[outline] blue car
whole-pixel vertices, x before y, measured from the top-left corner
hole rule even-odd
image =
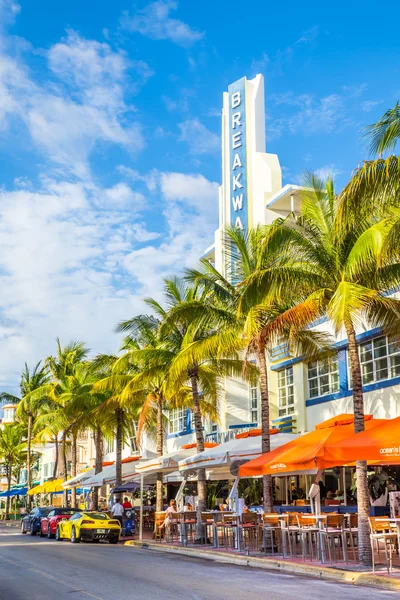
[[[29,532],[32,537],[38,533],[41,533],[41,519],[46,516],[52,511],[54,507],[49,507],[37,507],[32,509],[29,514],[23,517],[21,521],[21,533],[25,534]]]

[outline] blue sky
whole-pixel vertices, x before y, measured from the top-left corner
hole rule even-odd
[[[85,339],[93,353],[115,351],[119,340],[111,333],[116,323],[143,310],[142,297],[149,295],[161,298],[162,278],[192,264],[212,241],[217,222],[217,192],[220,179],[220,113],[223,91],[237,78],[263,73],[266,82],[267,150],[279,155],[286,183],[298,183],[305,169],[334,175],[339,189],[366,154],[361,142],[361,128],[373,122],[400,97],[398,26],[399,7],[393,0],[385,4],[386,19],[376,17],[376,3],[364,2],[362,12],[357,3],[339,1],[329,7],[317,1],[274,3],[251,0],[155,1],[55,0],[0,0],[0,280],[0,389],[15,391],[24,360],[31,364],[55,350],[55,340]]]

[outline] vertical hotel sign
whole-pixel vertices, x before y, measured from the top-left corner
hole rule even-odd
[[[246,78],[244,77],[228,86],[229,102],[229,141],[230,149],[229,153],[230,161],[230,222],[231,226],[242,230],[247,230],[248,220],[247,174],[246,139],[246,109],[245,86]]]

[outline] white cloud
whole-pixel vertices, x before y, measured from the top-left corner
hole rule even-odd
[[[300,133],[308,135],[338,131],[346,127],[358,124],[352,111],[358,111],[359,105],[359,97],[365,89],[364,85],[343,88],[342,93],[333,93],[319,98],[313,94],[302,94],[298,95],[291,92],[277,94],[270,97],[271,104],[278,108],[279,117],[274,118],[274,109],[268,116],[267,134],[270,139],[277,139],[285,132],[296,134]]]
[[[19,4],[12,0],[0,0],[0,28],[8,24],[13,23],[16,17],[19,13],[21,8]]]
[[[368,100],[370,101],[365,101],[361,103],[361,110],[362,108],[363,112],[367,112],[367,113],[374,109],[375,107],[376,106],[382,103],[384,101],[378,101]]]
[[[333,179],[334,179],[343,172],[334,164],[332,163],[327,165],[326,165],[314,171],[315,175],[320,179],[325,180],[329,177]]]
[[[138,32],[147,37],[157,40],[169,40],[178,45],[184,47],[189,47],[204,37],[204,33],[193,29],[183,21],[170,17],[170,13],[178,8],[178,3],[172,0],[159,0],[150,4],[141,10],[136,11],[132,17],[128,13],[124,13],[121,22],[123,27],[130,31]]]
[[[23,64],[3,55],[0,60],[0,127],[6,128],[11,119],[17,118],[25,124],[36,146],[53,162],[68,168],[81,177],[88,177],[88,159],[93,148],[100,143],[120,144],[132,151],[140,150],[145,144],[139,123],[132,119],[132,108],[124,102],[124,86],[129,84],[128,72],[130,65],[123,55],[112,51],[109,45],[85,39],[70,31],[66,39],[50,48],[48,58],[50,70],[58,79],[57,85],[45,81],[39,85],[33,81],[29,72]],[[139,61],[136,83],[143,80],[146,63]]]
[[[193,119],[191,120],[187,120],[179,124],[178,126],[181,132],[179,139],[179,141],[186,142],[189,146],[189,150],[192,155],[210,154],[219,151],[221,146],[220,136],[210,131],[197,119]]]

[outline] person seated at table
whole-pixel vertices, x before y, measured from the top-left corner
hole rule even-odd
[[[326,499],[329,500],[331,500],[335,499],[335,493],[333,491],[329,490],[328,491],[326,495]]]
[[[175,513],[177,512],[176,507],[176,503],[175,499],[171,499],[173,500],[170,500],[170,504],[167,509],[166,512],[166,517],[162,525],[161,524],[161,528],[166,527],[168,526],[170,522],[170,518],[169,518],[171,513]]]
[[[335,497],[336,500],[340,500],[340,501],[344,500],[344,495],[342,491],[340,490],[336,490]]]
[[[183,512],[191,512],[193,509],[190,503],[188,502],[187,501],[184,505],[183,510]]]

